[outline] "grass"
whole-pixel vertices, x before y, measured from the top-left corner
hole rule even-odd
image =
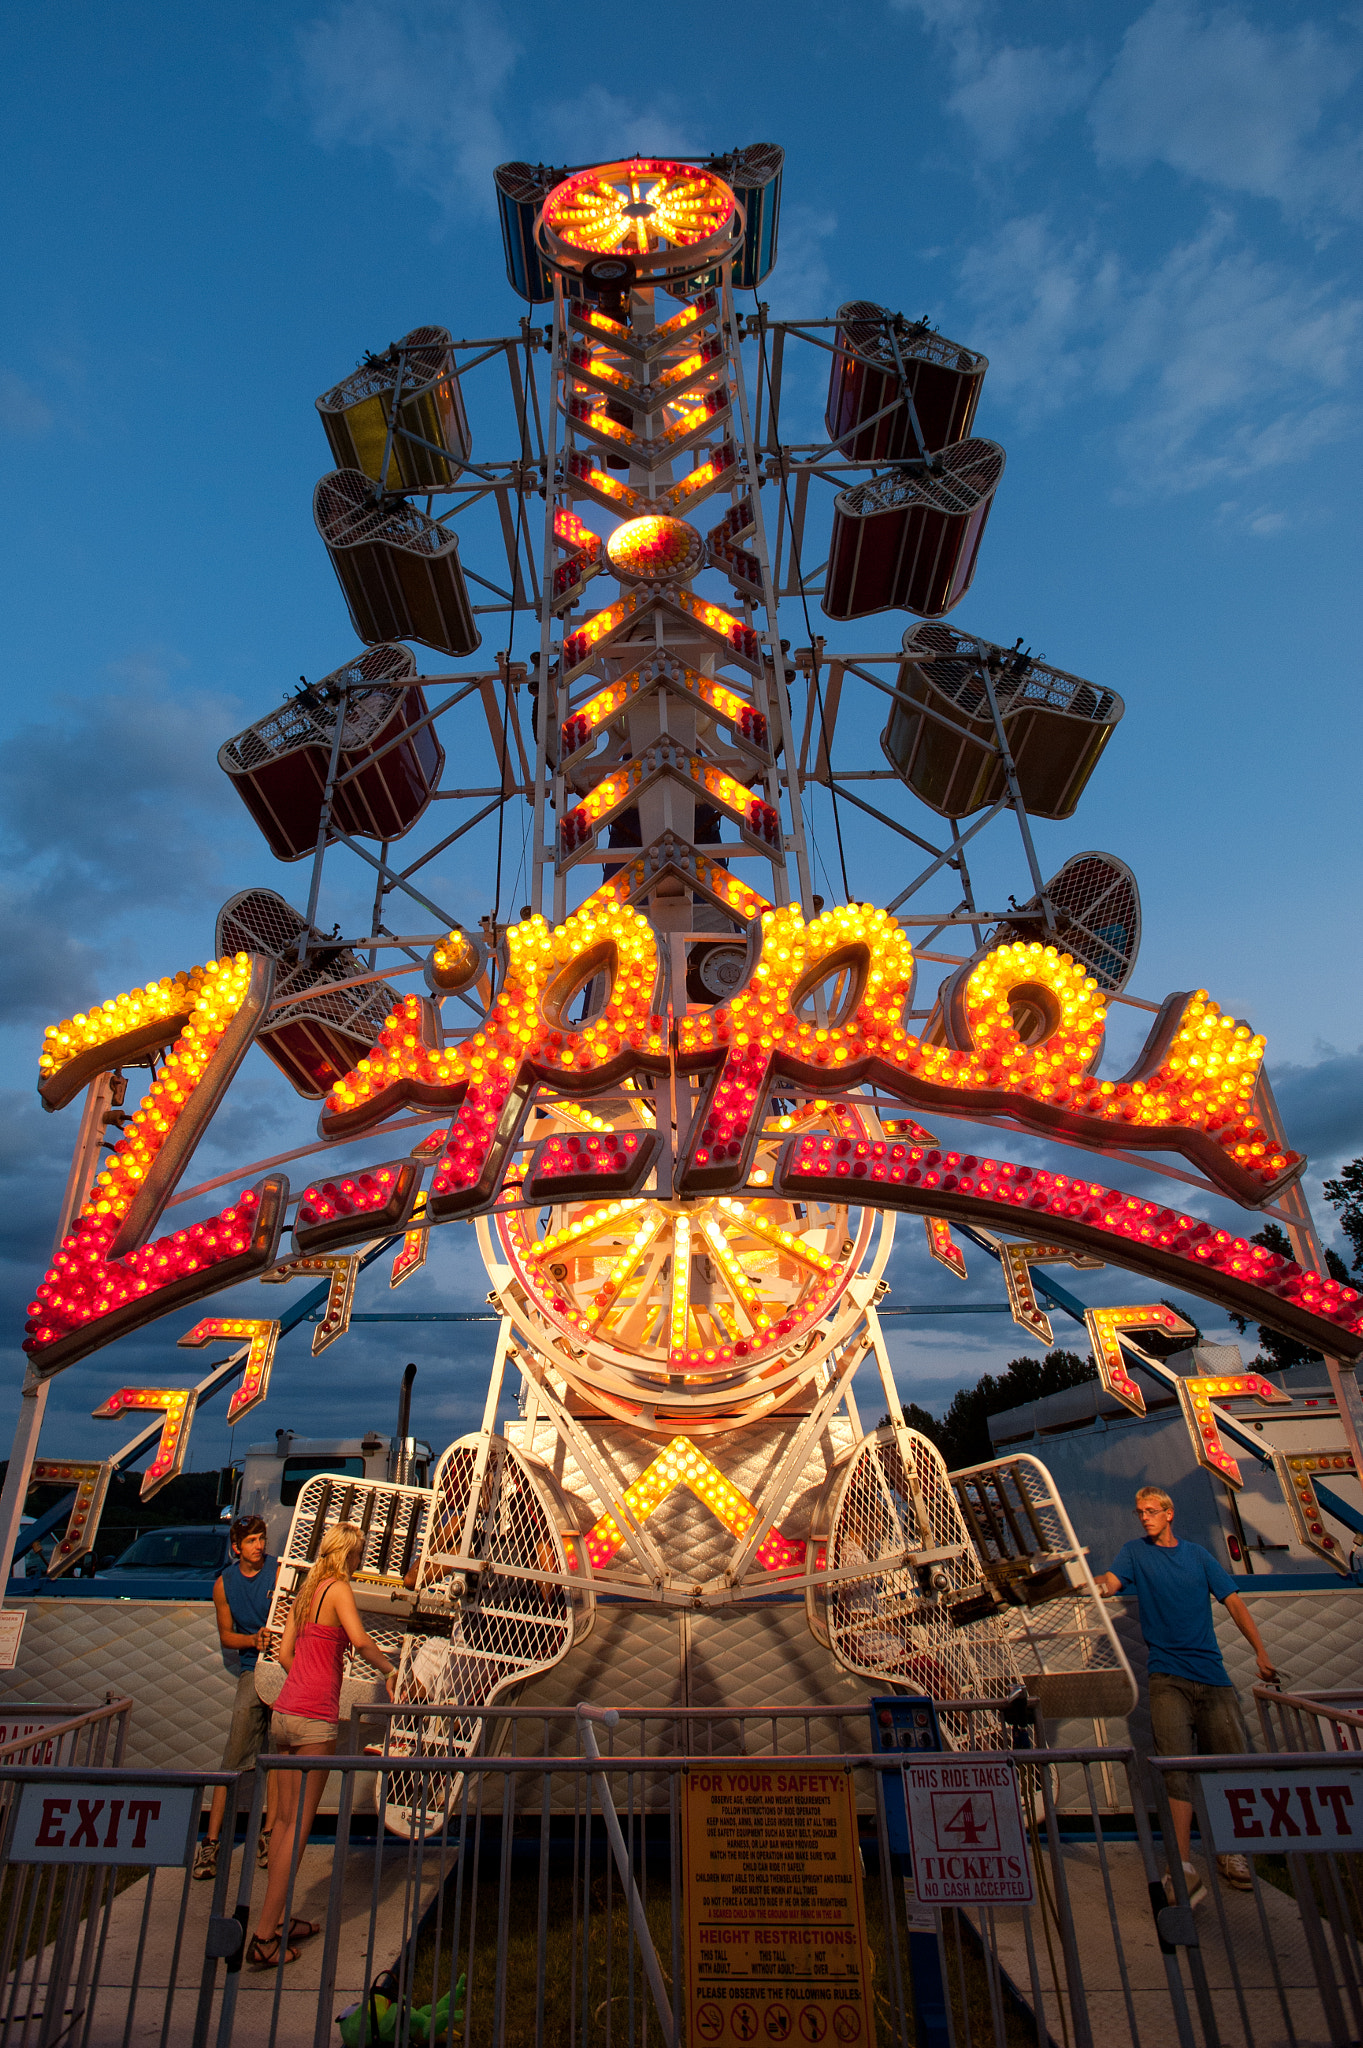
[[[634,1948],[632,2014],[629,1975],[631,1941],[627,1910],[613,1866],[608,1874],[596,1858],[591,1881],[585,2029],[581,1914],[570,1867],[550,1868],[543,1960],[544,1996],[542,2039],[547,2044],[639,2048],[662,2041],[638,1949]],[[498,1876],[494,1857],[476,1887],[464,1882],[457,1945],[452,1924],[458,1879],[449,1879],[438,1957],[433,1930],[428,1930],[417,1946],[410,2003],[419,2008],[444,1993],[463,1970],[469,1977],[468,2025],[464,2048],[490,2048],[496,2036]],[[505,1991],[507,2048],[534,2048],[540,1965],[538,1874],[513,1868],[508,1897]],[[948,1915],[947,1966],[959,2041],[993,2042],[994,2025],[986,1966],[978,1937],[963,1917],[957,1934]],[[877,2038],[883,2044],[899,2039],[891,1949],[880,1879],[873,1870],[864,1879],[867,1935],[872,1954]],[[645,1914],[668,1995],[673,1987],[671,1919],[667,1867],[663,1863],[650,1869]],[[1036,2024],[1005,1988],[1003,2002],[1006,2048],[1036,2048]],[[906,1997],[910,1997],[902,1895],[894,1902],[900,1969]],[[915,2039],[911,2011],[905,2031]],[[961,1973],[969,2019],[962,2009]],[[838,2048],[830,2033],[825,2048]]]

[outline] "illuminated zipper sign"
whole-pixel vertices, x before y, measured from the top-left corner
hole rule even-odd
[[[1252,1106],[1265,1043],[1201,991],[1168,998],[1129,1074],[1115,1082],[1093,1076],[1107,1018],[1104,997],[1079,963],[1039,941],[1001,946],[959,970],[942,992],[946,1044],[929,1044],[903,1027],[916,972],[909,938],[884,910],[844,905],[806,924],[800,907],[761,908],[749,891],[735,907],[757,912],[752,969],[729,1002],[668,1020],[657,1013],[658,942],[646,918],[629,902],[636,862],[555,928],[537,916],[507,930],[508,971],[481,1026],[455,1046],[442,1046],[433,1005],[413,995],[398,1000],[371,1052],[334,1087],[320,1118],[323,1137],[342,1138],[380,1125],[406,1105],[455,1112],[441,1143],[427,1211],[433,1223],[480,1212],[496,1200],[536,1088],[582,1096],[676,1063],[707,1083],[688,1149],[677,1161],[677,1193],[717,1195],[744,1188],[772,1087],[792,1082],[822,1096],[868,1085],[914,1112],[1007,1117],[1038,1135],[1057,1134],[1095,1151],[1180,1153],[1232,1200],[1257,1208],[1294,1181],[1305,1161],[1262,1129]],[[144,1241],[191,1151],[247,1045],[268,999],[268,963],[239,956],[54,1028],[44,1045],[43,1092],[58,1101],[155,1038],[175,1041],[31,1304],[27,1352],[47,1373],[180,1305],[274,1264],[288,1186],[270,1175],[219,1216],[152,1243]],[[934,1147],[882,1141],[831,1158],[828,1139],[803,1138],[783,1156],[777,1182],[808,1196],[826,1180],[840,1199],[998,1223],[1181,1284],[1353,1357],[1363,1350],[1359,1292],[1198,1221],[1090,1182],[982,1160],[954,1171]],[[568,1025],[555,995],[598,971],[607,975],[609,999],[586,1025]],[[807,1013],[808,992],[837,972],[858,995],[839,1022],[820,1026]],[[1034,1043],[1020,1037],[1008,1004],[1016,990],[1050,1025]],[[360,1207],[353,1220],[356,1241],[385,1227]]]

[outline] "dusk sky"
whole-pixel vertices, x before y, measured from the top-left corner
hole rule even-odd
[[[1119,691],[1127,711],[1073,820],[1035,827],[1044,872],[1087,847],[1127,860],[1142,888],[1145,943],[1131,990],[1149,1000],[1200,986],[1267,1036],[1269,1068],[1324,1236],[1334,1234],[1319,1179],[1363,1150],[1363,1030],[1359,1024],[1359,408],[1363,21],[1356,8],[947,0],[786,1],[694,14],[429,0],[207,5],[124,0],[9,17],[1,130],[8,286],[0,313],[0,443],[9,677],[3,803],[3,1229],[0,1308],[11,1334],[1,1456],[17,1402],[25,1305],[46,1263],[79,1109],[46,1115],[34,1092],[43,1027],[104,998],[212,956],[218,905],[250,884],[305,902],[308,870],[276,863],[215,761],[221,741],[357,651],[346,608],[310,516],[314,482],[332,464],[313,404],[362,354],[425,322],[468,337],[513,333],[525,308],[506,285],[491,173],[506,158],[582,163],[642,151],[688,155],[769,139],[786,149],[779,263],[761,293],[778,317],[823,317],[854,296],[920,316],[991,359],[976,427],[1009,456],[973,587],[951,620]],[[492,1325],[361,1326],[314,1364],[301,1331],[281,1347],[271,1398],[241,1438],[391,1429],[402,1363],[419,1363],[413,1426],[439,1446],[478,1422]],[[106,1456],[130,1431],[89,1414],[119,1384],[190,1384],[207,1361],[174,1345],[199,1312],[177,1314],[58,1376],[42,1450]],[[889,1325],[901,1393],[930,1407],[1029,1346],[1003,1315],[967,1315]],[[316,1117],[255,1048],[183,1185],[308,1142]],[[470,1228],[439,1232],[425,1274],[394,1296],[376,1266],[357,1305],[368,1310],[480,1308],[487,1285]],[[921,1223],[903,1220],[891,1270],[895,1303],[1002,1300],[998,1269],[975,1252],[965,1287],[925,1258]],[[845,807],[841,819],[852,896],[887,903],[913,873],[914,849]],[[496,827],[489,821],[431,869],[436,900],[470,924],[491,909]],[[973,865],[982,902],[1031,893],[1015,829],[1006,817],[982,834]],[[321,921],[366,929],[373,874],[347,855],[330,864]],[[879,767],[883,707],[848,691],[836,740],[839,765]],[[511,406],[490,380],[469,387],[477,456],[516,453]],[[529,812],[515,802],[504,820],[503,914],[522,903]],[[841,649],[896,647],[905,615],[834,628],[813,608],[813,626]],[[1229,1221],[1238,1211],[1122,1166],[1095,1175]],[[808,803],[820,892],[842,896],[828,796]],[[813,437],[825,373],[809,368],[787,385],[792,436]],[[188,1463],[210,1466],[229,1451],[221,1397],[197,1422]],[[1116,1015],[1103,1072],[1122,1073],[1142,1033],[1132,1010]],[[444,743],[488,779],[487,734],[449,720]],[[941,823],[888,782],[873,799],[928,837]],[[283,1289],[224,1296],[223,1313],[278,1314]],[[1131,1299],[1129,1276],[1074,1276],[1090,1301]],[[1042,1160],[1043,1148],[1009,1135],[1003,1156]],[[781,615],[792,643],[808,639],[797,601]],[[506,621],[489,619],[479,663],[491,660]],[[1231,1340],[1219,1311],[1203,1311],[1208,1336]]]

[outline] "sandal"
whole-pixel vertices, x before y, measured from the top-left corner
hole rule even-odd
[[[287,1946],[280,1958],[281,1938],[277,1933],[274,1937],[255,1936],[249,1944],[246,1957],[247,1967],[254,1971],[262,1971],[277,1967],[281,1960],[285,1963],[290,1963],[297,1959],[297,1950]]]
[[[299,1944],[319,1934],[321,1930],[320,1924],[307,1921],[295,1916],[290,1921],[287,1939],[290,1944]]]

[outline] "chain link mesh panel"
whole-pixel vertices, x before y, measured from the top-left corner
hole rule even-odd
[[[811,1627],[846,1669],[881,1682],[894,1682],[942,1701],[967,1698],[1003,1700],[1021,1686],[1022,1674],[1013,1645],[993,1613],[962,1626],[952,1618],[952,1604],[979,1582],[981,1567],[943,1461],[935,1447],[919,1433],[887,1426],[860,1442],[830,1476],[815,1517],[814,1570],[857,1575],[812,1587],[807,1601]],[[948,1739],[958,1744],[1005,1742],[1001,1724],[945,1713],[941,1719]],[[905,1560],[905,1552],[928,1553],[928,1561],[917,1565]]]
[[[553,1584],[531,1573],[571,1578],[585,1569],[584,1553],[555,1480],[497,1436],[469,1436],[449,1447],[438,1463],[418,1577],[420,1608],[407,1625],[395,1701],[476,1709],[490,1705],[513,1685],[558,1663],[593,1619],[594,1605],[588,1587]],[[421,1834],[440,1823],[446,1803],[458,1800],[462,1779],[441,1780],[396,1769],[386,1773],[385,1824],[395,1835]],[[468,1756],[482,1741],[483,1721],[475,1711],[440,1719],[395,1717],[386,1753]]]
[[[327,1531],[341,1522],[354,1522],[365,1534],[364,1549],[351,1583],[367,1632],[393,1664],[402,1656],[405,1622],[414,1600],[403,1580],[419,1557],[428,1522],[432,1496],[427,1490],[375,1481],[351,1480],[322,1474],[309,1479],[299,1493],[267,1622],[271,1640],[257,1663],[257,1692],[271,1704],[283,1686],[285,1673],[277,1657],[288,1615],[315,1561]],[[340,1709],[343,1720],[353,1706],[385,1700],[384,1683],[364,1658],[348,1646],[343,1667]]]
[[[1129,983],[1141,942],[1141,912],[1138,888],[1131,870],[1113,855],[1089,851],[1071,857],[1044,887],[1054,921],[1048,930],[1038,897],[1021,906],[1019,916],[1000,925],[988,938],[991,947],[1023,940],[1055,938],[1088,968],[1104,993],[1120,992]]]
[[[977,1466],[951,1475],[951,1486],[983,1567],[978,1599],[993,1607],[1029,1690],[1044,1716],[1057,1718],[1123,1716],[1136,1704],[1136,1683],[1065,1510],[1046,1466],[1028,1454]]]

